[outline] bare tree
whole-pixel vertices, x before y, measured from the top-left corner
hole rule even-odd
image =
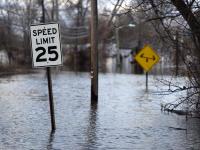
[[[137,0],[137,2],[132,2],[129,8],[134,12],[139,12],[145,14],[145,20],[151,23],[159,35],[162,40],[168,43],[173,47],[176,47],[177,41],[181,44],[180,53],[187,69],[183,72],[188,75],[189,82],[183,87],[177,87],[177,90],[168,90],[171,92],[183,91],[186,90],[188,94],[184,100],[179,101],[175,104],[171,105],[173,109],[177,107],[181,104],[186,102],[191,109],[195,109],[199,111],[199,105],[200,97],[199,99],[200,87],[200,78],[199,73],[200,53],[199,48],[200,50],[200,19],[199,21],[200,2],[197,0],[147,0],[149,1],[143,0]],[[171,87],[171,82],[164,82],[167,84]],[[177,40],[177,33],[179,33],[180,38]]]

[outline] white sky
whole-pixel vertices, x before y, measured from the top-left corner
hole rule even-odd
[[[105,8],[112,10],[117,2],[117,0],[98,0],[98,6],[99,4],[98,8],[99,6],[99,11],[103,10]],[[124,8],[125,6],[130,4],[131,0],[124,0],[123,5]]]

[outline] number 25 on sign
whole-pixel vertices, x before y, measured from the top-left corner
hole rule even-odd
[[[60,41],[59,25],[55,23],[50,23],[52,24],[47,24],[31,25],[31,38],[32,48],[33,66],[36,67],[44,67],[60,65],[62,64],[61,48]]]

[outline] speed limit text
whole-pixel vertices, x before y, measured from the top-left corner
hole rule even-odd
[[[57,29],[55,28],[48,28],[44,27],[43,29],[39,29],[35,30],[32,31],[33,35],[32,33],[33,36],[38,36],[38,38],[34,39],[37,41],[35,41],[37,45],[46,44],[50,44],[55,42],[55,36],[53,36],[57,33]]]

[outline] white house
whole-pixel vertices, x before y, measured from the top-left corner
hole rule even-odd
[[[0,52],[0,65],[8,65],[9,64],[9,60],[8,55],[6,51],[7,50],[1,49]]]

